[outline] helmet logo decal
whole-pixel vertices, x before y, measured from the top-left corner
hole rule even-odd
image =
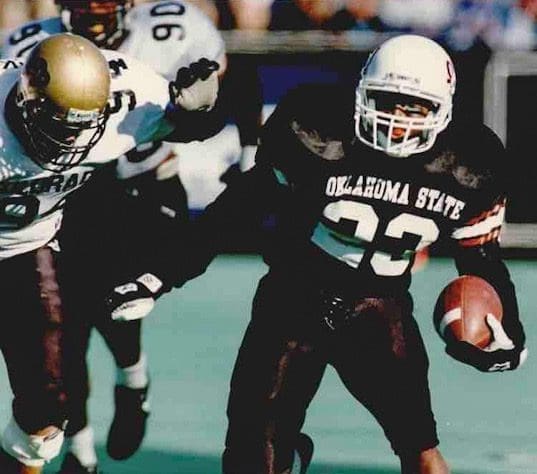
[[[400,74],[400,73],[389,72],[384,75],[383,80],[388,81],[400,80],[418,85],[421,83],[420,79],[416,77],[412,77]]]
[[[30,86],[39,88],[44,87],[49,84],[50,80],[50,76],[48,72],[48,68],[46,60],[43,58],[36,58],[38,59],[27,66],[27,71],[29,78],[29,82]]]
[[[98,109],[92,110],[82,110],[71,108],[67,111],[66,120],[69,124],[70,123],[94,122],[98,120],[100,113]]]
[[[449,60],[446,61],[447,75],[447,82],[448,84],[452,84],[454,81],[454,68],[452,62]]]

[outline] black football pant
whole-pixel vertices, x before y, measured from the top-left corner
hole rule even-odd
[[[66,368],[65,362],[67,357],[65,352],[67,313],[60,289],[58,267],[58,256],[50,247],[44,247],[37,250],[0,261],[0,272],[2,284],[0,288],[0,300],[2,304],[2,330],[0,334],[0,346],[7,368],[10,384],[14,397],[12,406],[14,417],[18,424],[25,432],[32,434],[48,426],[63,427],[67,417]]]
[[[111,352],[118,367],[128,367],[138,362],[141,354],[141,321],[113,322],[103,306],[105,296],[117,285],[133,278],[132,269],[145,259],[149,259],[164,245],[171,245],[166,239],[177,234],[176,226],[182,226],[188,219],[188,214],[186,193],[178,177],[174,176],[163,181],[156,181],[152,171],[125,181],[118,181],[113,174],[104,174],[95,178],[68,204],[61,234],[62,253],[69,263],[71,272],[75,277],[70,279],[69,295],[74,295],[77,321],[73,328],[76,333],[78,357],[73,359],[72,369],[80,383],[71,388],[72,404],[68,435],[76,433],[87,424],[86,405],[88,394],[86,356],[91,329],[97,328]]]
[[[223,459],[223,473],[228,474],[280,474],[292,466],[294,448],[306,415],[307,408],[318,388],[327,364],[331,364],[352,396],[370,411],[382,427],[395,452],[400,455],[417,453],[437,445],[436,427],[431,408],[427,377],[428,361],[423,343],[412,314],[411,296],[358,298],[352,303],[357,309],[356,318],[335,330],[329,329],[319,311],[319,293],[317,289],[298,283],[300,279],[270,273],[261,280],[253,303],[252,318],[239,351],[232,378],[227,413],[229,422]]]

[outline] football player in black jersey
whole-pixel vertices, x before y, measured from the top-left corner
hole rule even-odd
[[[169,255],[153,262],[138,279],[115,289],[107,300],[114,320],[142,317],[161,293],[201,273],[233,232],[254,227],[266,215],[272,216],[275,226],[260,248],[270,269],[259,284],[253,304],[252,317],[240,349],[233,374],[227,414],[229,422],[222,468],[225,474],[289,473],[308,406],[317,390],[327,364],[333,365],[349,392],[375,416],[400,460],[402,473],[448,473],[448,467],[440,453],[428,384],[428,359],[413,313],[413,302],[409,293],[410,271],[415,252],[439,240],[450,247],[460,274],[476,274],[491,283],[500,295],[504,309],[503,326],[493,330],[493,341],[485,351],[458,341],[447,347],[448,354],[483,371],[513,370],[526,359],[525,338],[519,318],[514,286],[500,256],[498,238],[505,210],[504,149],[499,139],[483,124],[450,122],[456,77],[451,59],[436,42],[413,34],[390,39],[373,52],[362,71],[358,88],[313,85],[300,87],[286,94],[264,127],[255,167],[225,191],[181,240],[187,252],[170,262]]]

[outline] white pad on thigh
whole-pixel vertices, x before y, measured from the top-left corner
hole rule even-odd
[[[35,467],[43,466],[45,462],[49,462],[59,454],[64,440],[64,431],[58,428],[52,433],[46,436],[36,435],[30,435],[24,432],[18,425],[13,416],[3,433],[1,443],[3,450],[10,455],[26,466]]]

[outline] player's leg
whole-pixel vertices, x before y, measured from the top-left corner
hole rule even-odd
[[[91,330],[98,320],[103,319],[102,300],[107,287],[114,281],[108,280],[111,272],[110,262],[114,262],[113,240],[121,211],[120,193],[114,170],[110,168],[101,171],[88,182],[85,188],[74,195],[67,204],[60,234],[60,241],[62,249],[62,285],[65,290],[64,295],[72,316],[69,328],[73,335],[69,339],[69,345],[72,352],[69,380],[73,381],[69,389],[70,397],[70,421],[66,434],[66,453],[60,473],[83,472],[96,472],[97,458],[92,428],[87,415],[87,403],[89,395],[89,388],[86,355]]]
[[[227,413],[229,422],[223,459],[223,473],[228,474],[281,474],[290,472],[293,461],[294,453],[301,441],[300,430],[304,421],[306,410],[320,383],[325,367],[323,355],[308,338],[304,337],[302,324],[298,315],[307,312],[303,297],[289,281],[282,278],[268,276],[261,281],[253,304],[252,319],[244,337],[236,362],[232,378]]]
[[[334,332],[331,361],[351,394],[368,408],[380,423],[395,452],[400,457],[402,474],[447,474],[449,470],[437,447],[438,443],[436,425],[432,411],[427,375],[428,369],[428,360],[418,327],[412,316],[412,305],[410,297],[392,298],[365,298],[356,303],[357,313],[355,318],[344,331]]]
[[[167,158],[157,168],[125,180],[121,184],[126,196],[122,216],[122,225],[115,238],[120,243],[114,246],[116,250],[115,260],[120,262],[124,272],[128,272],[133,255],[142,258],[148,258],[164,245],[180,246],[180,242],[167,242],[168,236],[177,235],[175,228],[184,224],[188,219],[188,214],[186,194],[177,174],[176,155],[171,151]],[[136,452],[144,438],[147,418],[150,414],[149,395],[149,372],[146,354],[142,351],[141,336],[141,321],[135,321],[118,324],[106,318],[98,323],[97,327],[114,357],[116,363],[115,414],[107,437],[107,452],[113,459],[126,459]]]
[[[87,412],[87,406],[89,395],[89,378],[86,358],[93,323],[91,318],[93,314],[84,312],[85,300],[83,295],[69,290],[71,285],[61,285],[64,290],[64,300],[70,316],[67,326],[66,341],[66,355],[69,361],[66,368],[66,380],[69,397],[69,422],[67,426],[65,443],[66,453],[58,474],[80,474],[85,473],[98,474],[98,461],[95,446],[93,429],[89,423]]]
[[[0,458],[0,472],[11,474],[36,474],[41,472],[45,463],[57,456],[62,445],[67,417],[67,396],[64,380],[65,361],[64,344],[65,315],[62,304],[53,254],[50,248],[42,248],[34,252],[12,258],[0,263],[3,284],[0,293],[6,323],[0,335],[0,343],[14,397],[12,408],[12,417],[2,435],[2,454]]]
[[[401,465],[401,470],[402,474],[426,473],[439,474],[447,474],[450,472],[448,466],[439,449],[435,447],[421,451],[417,455],[413,453],[408,455],[409,456],[400,455]]]
[[[141,444],[145,435],[147,419],[150,413],[150,407],[148,395],[149,385],[149,374],[146,356],[141,347],[141,321],[134,321],[119,323],[112,321],[99,322],[97,327],[104,339],[114,358],[116,366],[116,381],[114,393],[115,408],[114,417],[108,433],[107,444],[107,453],[114,459],[125,459],[134,454]]]

